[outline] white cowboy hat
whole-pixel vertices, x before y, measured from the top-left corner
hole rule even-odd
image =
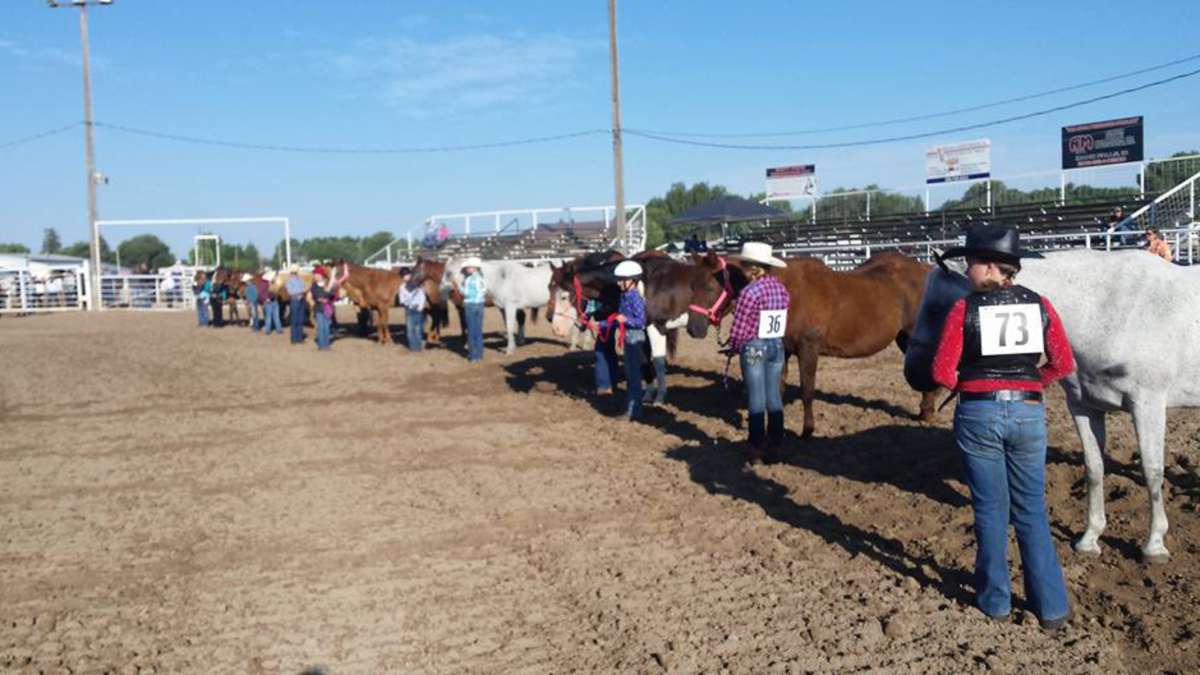
[[[276,272],[269,269],[262,274],[263,280],[270,282],[274,280],[276,276]]]
[[[772,248],[769,244],[760,242],[747,242],[742,245],[740,256],[743,260],[750,262],[768,266],[781,268],[786,267],[786,263],[782,259],[774,257]]]
[[[480,258],[475,256],[464,259],[460,267],[460,269],[471,267],[478,269],[482,266],[482,262]]]
[[[624,260],[617,264],[613,273],[617,278],[634,278],[642,275],[643,271],[642,267],[638,262],[631,260]]]
[[[290,266],[289,270],[291,274],[298,274],[300,271],[300,266],[294,263]]]
[[[242,282],[247,282],[251,280],[252,276],[248,273],[244,273],[241,278]]]

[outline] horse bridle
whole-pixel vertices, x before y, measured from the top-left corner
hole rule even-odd
[[[708,308],[694,304],[689,305],[689,311],[700,313],[708,319],[711,325],[718,326],[721,321],[721,311],[734,295],[727,263],[724,257],[716,257],[718,264],[718,271],[722,274],[723,289],[712,306]]]

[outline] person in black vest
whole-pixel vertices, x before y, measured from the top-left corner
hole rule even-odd
[[[223,279],[218,284],[216,281],[217,275],[214,271],[214,282],[209,296],[212,318],[212,325],[219,328],[225,325],[223,313],[223,309],[227,295],[227,284]]]
[[[960,395],[953,422],[955,437],[963,458],[966,482],[971,492],[977,548],[975,570],[976,604],[990,618],[1007,621],[1011,611],[1007,526],[1012,522],[1019,546],[1027,602],[1046,630],[1058,630],[1069,620],[1070,608],[1063,575],[1051,536],[1045,502],[1046,427],[1042,388],[1074,371],[1074,357],[1062,323],[1049,300],[1015,282],[1022,256],[1017,229],[999,225],[977,225],[968,232],[965,246],[948,249],[943,258],[965,256],[973,293],[955,303],[946,319],[933,364],[933,380]]]

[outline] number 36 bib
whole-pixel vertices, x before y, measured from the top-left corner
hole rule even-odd
[[[784,337],[787,315],[787,309],[780,309],[778,310],[761,310],[758,325],[758,333],[757,337],[760,339],[771,339]]]
[[[981,352],[983,356],[1042,353],[1044,349],[1042,314],[1040,304],[991,305],[979,307],[979,319]]]

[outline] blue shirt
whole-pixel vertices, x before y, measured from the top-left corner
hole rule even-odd
[[[627,328],[637,329],[641,329],[645,328],[645,302],[636,289],[632,289],[622,294],[618,310],[620,314],[625,315]]]
[[[297,275],[292,275],[285,284],[285,288],[292,299],[297,299],[304,294],[305,288],[303,280]]]
[[[480,273],[477,271],[464,279],[463,285],[464,304],[476,304],[485,302],[486,288],[486,284]]]
[[[258,292],[256,286],[252,282],[248,282],[245,287],[245,297],[248,302],[253,303],[258,303]]]

